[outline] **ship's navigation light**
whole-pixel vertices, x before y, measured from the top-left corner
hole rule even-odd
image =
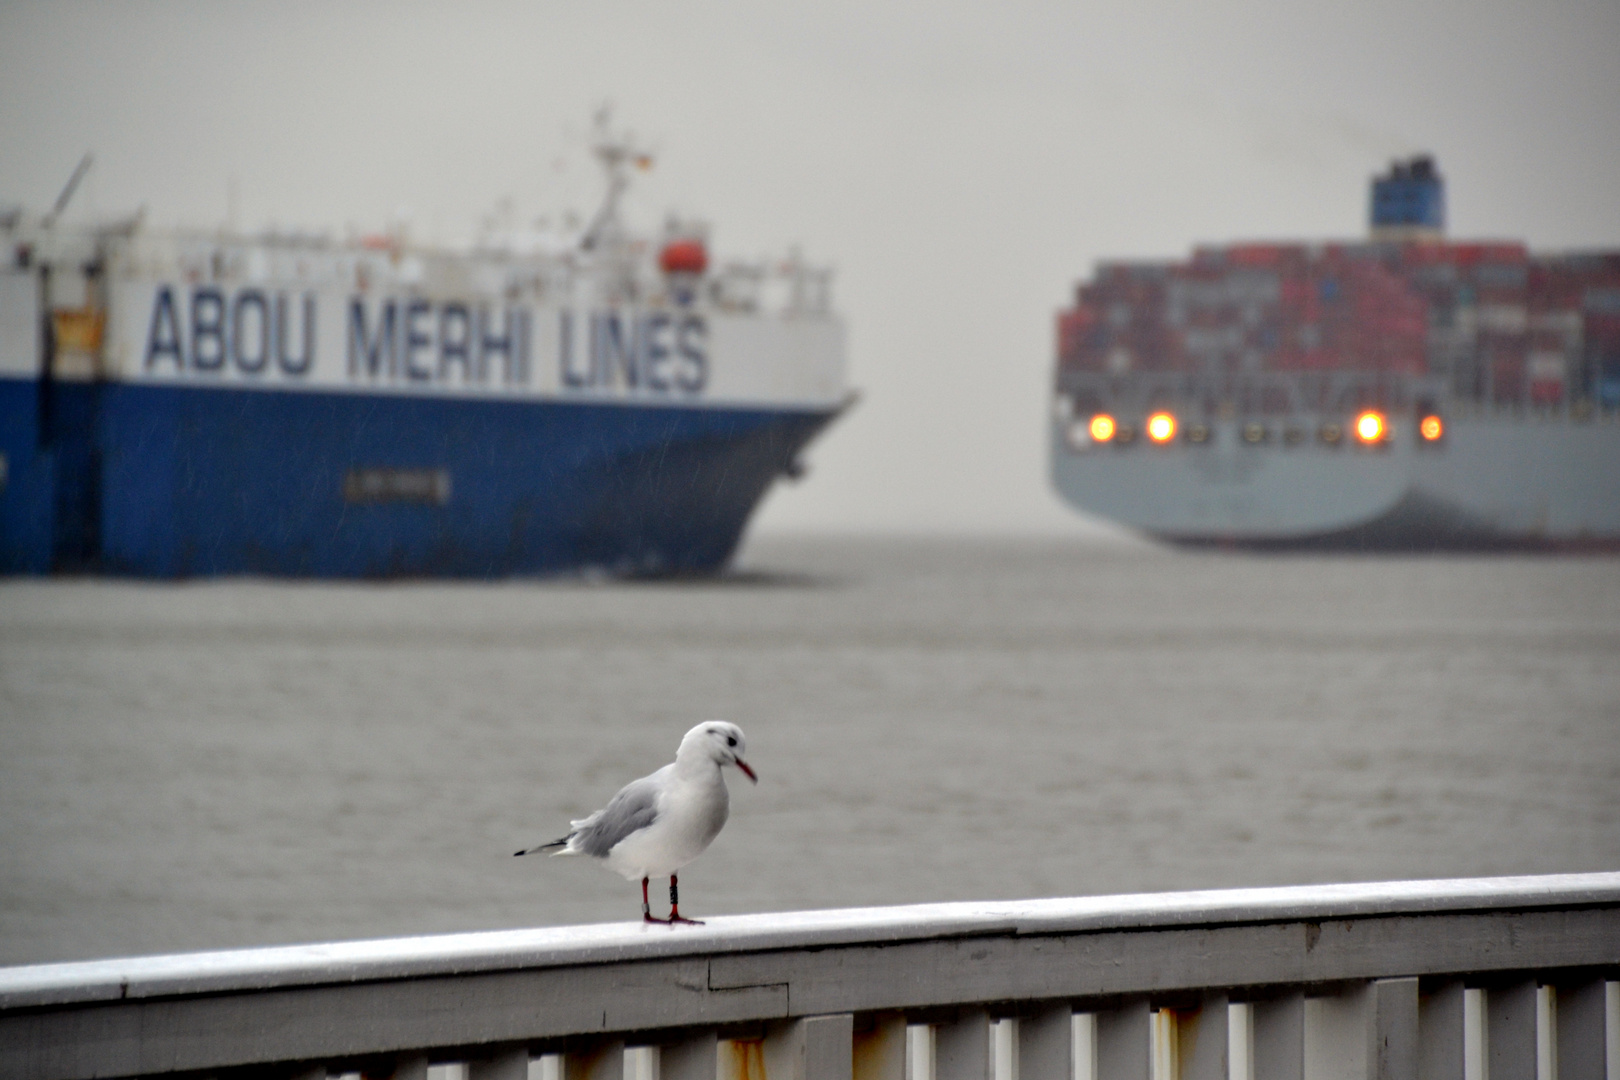
[[[1146,429],[1148,436],[1155,444],[1166,444],[1175,438],[1177,427],[1176,418],[1169,412],[1160,411],[1153,414],[1147,420]]]
[[[1419,428],[1422,438],[1429,442],[1439,441],[1444,432],[1444,426],[1440,417],[1434,414],[1430,414],[1423,417],[1420,422]]]
[[[1362,442],[1370,445],[1382,441],[1387,435],[1387,422],[1382,414],[1373,410],[1368,410],[1358,415],[1355,421],[1354,429],[1358,439]]]
[[[1117,425],[1113,417],[1107,414],[1097,414],[1090,420],[1089,431],[1094,442],[1103,443],[1111,441],[1115,434]]]

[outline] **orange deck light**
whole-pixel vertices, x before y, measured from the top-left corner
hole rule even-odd
[[[1420,423],[1419,430],[1424,439],[1431,442],[1438,441],[1444,433],[1444,424],[1438,415],[1431,414],[1423,417]]]
[[[1360,414],[1356,419],[1354,429],[1359,440],[1367,444],[1377,443],[1387,436],[1387,425],[1384,416],[1377,411],[1369,410]]]
[[[1150,439],[1154,442],[1160,444],[1167,443],[1175,437],[1177,429],[1176,417],[1167,412],[1161,411],[1153,414],[1147,420],[1146,429]]]
[[[1116,423],[1113,417],[1107,414],[1097,414],[1090,421],[1089,430],[1093,440],[1100,443],[1112,440],[1116,430]]]

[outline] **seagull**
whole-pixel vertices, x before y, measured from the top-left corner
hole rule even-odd
[[[602,810],[573,822],[567,836],[514,853],[517,857],[551,849],[554,855],[587,855],[600,860],[629,880],[641,879],[644,923],[702,923],[679,915],[677,871],[702,853],[725,825],[729,811],[729,796],[721,768],[733,764],[757,785],[757,775],[742,757],[746,747],[742,730],[725,721],[707,721],[692,728],[682,739],[674,762],[623,787]],[[650,914],[647,886],[651,877],[669,877],[671,913],[668,919],[657,919]]]

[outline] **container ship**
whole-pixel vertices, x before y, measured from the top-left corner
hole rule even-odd
[[[1444,236],[1445,189],[1431,157],[1398,161],[1371,183],[1371,235],[1366,241],[1311,244],[1252,243],[1197,248],[1186,262],[1104,262],[1059,317],[1049,460],[1055,489],[1074,507],[1161,539],[1187,544],[1428,550],[1452,548],[1620,546],[1620,250],[1533,254],[1517,242],[1453,242]]]
[[[339,240],[320,235],[159,232],[137,219],[69,229],[59,221],[73,182],[49,215],[0,214],[0,570],[9,573],[87,572],[154,577],[236,574],[327,577],[520,575],[586,571],[622,575],[705,574],[726,566],[754,509],[776,478],[798,475],[802,449],[847,406],[843,325],[830,306],[830,273],[798,259],[712,264],[703,223],[670,219],[661,235],[633,235],[621,221],[620,203],[633,171],[650,159],[599,117],[592,147],[607,176],[607,197],[590,222],[553,230],[497,229],[459,250],[411,244],[404,230]]]

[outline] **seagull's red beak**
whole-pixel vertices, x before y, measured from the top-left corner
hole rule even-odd
[[[757,784],[758,780],[757,776],[750,766],[740,758],[735,758],[734,761],[737,766],[753,783]]]

